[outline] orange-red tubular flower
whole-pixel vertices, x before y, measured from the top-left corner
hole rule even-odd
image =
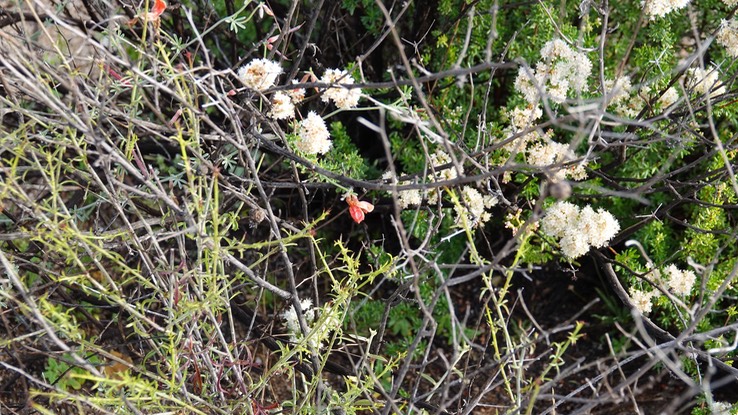
[[[373,212],[374,207],[371,203],[364,201],[359,201],[355,195],[348,195],[345,200],[349,206],[349,212],[353,220],[357,223],[361,223],[365,217],[365,213]]]
[[[158,19],[165,10],[167,6],[165,2],[162,0],[155,0],[155,2],[153,6],[150,15],[154,18],[151,20],[155,19]]]
[[[150,22],[158,29],[160,21],[160,17],[167,8],[167,4],[162,0],[155,0],[150,12],[145,12],[141,13],[128,22],[129,26],[133,26],[138,22],[140,17],[143,20],[144,24]]]

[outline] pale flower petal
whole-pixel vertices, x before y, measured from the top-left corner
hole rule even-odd
[[[298,150],[308,154],[325,154],[330,150],[332,143],[329,138],[330,134],[323,119],[317,113],[310,111],[307,117],[301,121],[298,130],[298,138],[295,144]]]
[[[345,109],[349,109],[357,106],[361,95],[361,88],[347,88],[342,86],[326,88],[321,98],[324,102],[333,101],[338,108]],[[320,80],[321,82],[329,84],[337,83],[344,84],[354,84],[355,80],[345,71],[334,69],[328,69]]]
[[[654,296],[654,292],[647,292],[631,288],[630,293],[630,299],[636,309],[642,314],[649,314],[652,310],[652,299]]]
[[[279,63],[265,59],[255,59],[248,64],[240,68],[237,74],[241,81],[248,87],[252,89],[262,91],[274,86],[278,77],[283,71]]]

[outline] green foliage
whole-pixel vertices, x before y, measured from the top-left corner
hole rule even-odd
[[[48,358],[43,374],[45,381],[65,391],[80,390],[83,386],[85,382],[83,375],[87,375],[90,373],[85,369],[80,367],[75,364],[71,353],[64,353],[58,357]],[[102,363],[98,357],[93,355],[88,358],[86,362],[94,366]]]
[[[331,136],[333,140],[333,146],[330,152],[326,158],[322,160],[322,165],[329,170],[335,173],[359,179],[365,179],[370,169],[367,161],[359,153],[359,151],[346,130],[345,126],[340,122],[334,122],[330,124],[331,130]]]
[[[575,271],[590,261],[562,257],[564,238],[547,235],[540,221],[556,202],[550,184],[572,185],[571,204],[607,209],[619,222],[622,236],[596,245],[598,261],[613,261],[626,289],[669,292],[654,299],[649,319],[673,334],[696,325],[695,336],[736,322],[737,283],[727,283],[738,258],[736,235],[735,127],[738,118],[732,79],[738,63],[711,37],[731,11],[719,0],[708,0],[651,20],[638,1],[623,2],[603,13],[594,3],[544,0],[520,8],[490,0],[438,0],[430,11],[417,2],[390,8],[390,25],[375,0],[344,0],[323,10],[291,9],[291,2],[217,1],[171,5],[161,17],[141,14],[126,27],[84,35],[99,66],[83,70],[60,41],[54,48],[34,43],[33,51],[53,51],[43,59],[0,46],[29,72],[9,71],[7,85],[23,89],[5,94],[0,193],[4,279],[0,277],[0,300],[9,317],[29,331],[13,333],[3,346],[38,348],[51,333],[97,367],[102,336],[114,327],[143,359],[136,371],[98,377],[79,367],[69,353],[47,360],[42,377],[66,393],[43,387],[32,393],[51,402],[65,400],[114,411],[138,405],[156,413],[264,413],[272,409],[296,413],[396,411],[402,413],[413,399],[426,396],[460,412],[474,397],[449,398],[444,385],[461,385],[473,392],[494,378],[494,404],[502,412],[538,413],[545,401],[538,393],[567,395],[569,351],[584,339],[585,323],[543,328],[522,311],[515,274],[559,261]],[[295,149],[300,118],[310,110],[330,120],[341,110],[322,99],[342,88],[310,87],[304,99],[294,99],[296,120],[273,120],[267,111],[277,91],[289,91],[288,71],[306,83],[340,61],[357,83],[401,80],[395,87],[363,87],[360,105],[330,125],[331,150],[326,154],[303,154]],[[555,63],[540,50],[554,39],[592,62],[593,74],[562,100],[527,101],[535,92],[516,90],[515,80],[524,66],[540,70],[543,82],[560,81]],[[273,88],[253,90],[234,77],[237,66],[253,58],[278,59],[281,70]],[[693,68],[717,66],[725,90],[706,101],[680,65],[693,59]],[[605,305],[599,322],[628,331],[635,324],[628,309],[604,286],[596,290]],[[327,377],[320,368],[331,368],[333,350],[350,350],[355,376]],[[377,179],[391,162],[399,177],[397,185],[426,184],[421,190],[399,190],[392,199]],[[693,287],[682,294],[663,275],[668,266],[696,273]],[[349,134],[368,118],[378,120],[376,143],[361,143]],[[534,160],[533,152],[551,143],[572,145],[548,161]],[[614,329],[606,334],[618,353],[638,344]],[[605,88],[612,79],[628,76],[633,87],[621,97]],[[696,360],[674,347],[687,373],[702,381]],[[346,199],[367,213],[366,222],[354,223],[345,217]],[[693,347],[718,348],[732,341],[725,333]],[[656,99],[671,84],[682,101],[663,103]],[[707,395],[692,413],[710,413],[714,404]],[[411,67],[402,65],[394,40],[407,52]],[[488,373],[472,373],[469,368],[489,360]],[[737,355],[733,349],[715,357],[731,363]],[[569,174],[580,160],[589,176]],[[531,110],[532,119],[516,119],[516,111]],[[339,198],[352,190],[362,201]],[[401,368],[421,369],[403,378]],[[381,327],[382,342],[373,343]]]
[[[381,10],[373,0],[342,0],[342,7],[352,16],[356,14],[356,12],[360,10],[360,21],[363,27],[372,35],[379,35],[384,24],[384,16]]]

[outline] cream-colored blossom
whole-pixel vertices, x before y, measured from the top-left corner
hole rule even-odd
[[[441,169],[440,166],[448,165],[453,162],[451,158],[447,153],[440,149],[439,149],[429,156],[429,161],[436,175],[429,175],[427,179],[430,182],[454,180],[458,177],[458,173],[454,165]],[[427,191],[427,198],[430,204],[436,204],[441,201],[442,193],[440,189],[436,187],[434,187]]]
[[[423,200],[423,192],[419,189],[412,189],[408,190],[401,190],[397,192],[397,201],[400,209],[405,209],[411,206],[417,206],[422,204]],[[388,171],[383,174],[382,179],[385,180],[392,180],[392,182],[399,185],[404,185],[411,183],[406,181],[404,182],[398,183],[396,179],[393,176],[391,171]]]
[[[712,406],[712,415],[731,415],[733,406],[731,403],[727,402],[721,402],[717,401],[719,402],[714,402]]]
[[[542,116],[542,109],[537,105],[529,105],[524,108],[517,107],[512,110],[509,115],[510,121],[516,132],[517,131],[522,131],[530,128],[532,124]]]
[[[550,207],[541,221],[541,227],[544,233],[556,238],[560,238],[559,244],[565,256],[571,259],[575,259],[588,251],[590,247],[600,248],[605,246],[609,240],[615,236],[620,228],[618,221],[607,211],[599,208],[596,213],[589,205],[582,209],[566,201],[559,201]]]
[[[568,177],[577,180],[582,180],[587,177],[585,166],[585,162],[580,163],[566,167],[560,165],[574,160],[577,157],[567,144],[558,143],[548,139],[543,142],[538,142],[532,145],[526,152],[526,159],[529,164],[540,167],[545,167],[549,169],[551,174],[551,180],[558,181],[564,180]],[[553,167],[555,164],[560,166]]]
[[[620,231],[620,225],[616,218],[609,212],[601,208],[597,210],[597,214],[593,219],[592,230],[590,234],[589,233],[590,244],[596,248],[602,248]]]
[[[617,114],[624,117],[635,117],[641,111],[643,103],[641,99],[635,99],[632,94],[633,88],[630,77],[625,76],[614,80],[606,79],[604,85],[605,91],[609,99],[608,108],[613,110]]]
[[[585,254],[589,251],[590,247],[585,236],[574,232],[566,232],[559,242],[562,252],[565,256],[571,259],[575,259]]]
[[[722,94],[726,92],[725,86],[718,86],[720,83],[718,70],[713,67],[711,68],[690,68],[687,72],[687,86],[694,89],[692,90],[701,95],[709,95],[711,98]]]
[[[579,181],[586,179],[588,175],[586,168],[586,162],[580,162],[579,164],[573,165],[568,168],[566,173],[568,177],[572,180]]]
[[[291,89],[286,91],[288,95],[289,95],[291,99],[293,104],[297,104],[304,100],[305,98],[305,94],[306,92],[304,88],[294,88],[296,89]],[[292,84],[299,84],[299,80],[291,80]]]
[[[398,192],[398,204],[401,209],[405,209],[411,206],[418,206],[422,204],[423,200],[422,193],[420,189],[412,189],[408,190],[403,190]]]
[[[323,119],[314,111],[310,111],[307,117],[301,121],[298,130],[298,138],[296,142],[297,149],[307,154],[325,154],[330,150],[332,143],[329,138],[330,134]]]
[[[284,92],[279,91],[274,93],[272,97],[271,102],[272,107],[268,115],[274,119],[287,119],[294,118],[294,114],[295,108],[292,102],[290,97]]]
[[[301,333],[298,317],[294,305],[291,305],[289,309],[282,313],[282,317],[286,324],[288,332],[291,334],[294,340],[297,334]],[[312,306],[312,300],[308,298],[300,300],[300,308],[302,309],[303,315],[307,323],[312,323],[316,314]]]
[[[340,329],[342,322],[340,310],[339,308],[327,304],[319,309],[315,324],[311,328],[309,335],[309,344],[313,347],[321,347],[324,343],[330,339],[330,334],[335,331]]]
[[[527,160],[530,165],[542,167],[549,166],[554,164],[568,161],[574,158],[569,149],[569,145],[551,141],[547,143],[536,143],[527,151]]]
[[[652,262],[649,261],[646,265],[646,266],[649,271],[646,275],[652,281],[657,281],[661,280],[662,275],[661,271],[657,268],[655,266]]]
[[[737,5],[738,5],[738,0],[722,0],[724,4],[725,4],[729,7],[733,7]]]
[[[689,270],[683,271],[678,269],[674,264],[671,264],[664,269],[667,279],[667,284],[670,290],[676,294],[681,296],[685,296],[689,294],[696,280],[696,276],[693,271]]]
[[[573,223],[578,220],[579,212],[579,208],[575,205],[569,202],[564,201],[560,201],[551,206],[547,211],[545,216],[541,221],[541,228],[544,233],[556,238],[560,238],[564,236],[571,223]]]
[[[654,291],[650,292],[642,291],[631,287],[629,294],[630,299],[635,308],[642,314],[649,314],[652,310],[652,299],[654,296]]]
[[[345,109],[349,109],[357,106],[361,95],[361,88],[347,88],[343,86],[336,87],[331,87],[325,90],[321,98],[325,102],[333,101],[338,108]],[[345,84],[354,84],[355,80],[345,71],[334,69],[328,69],[320,79],[322,83],[332,84],[336,83]]]
[[[461,189],[461,194],[460,203],[454,207],[456,214],[456,225],[463,225],[465,222],[472,227],[477,227],[481,226],[491,218],[491,214],[485,210],[492,207],[497,204],[497,198],[490,195],[483,195],[476,189],[470,186],[466,186]]]
[[[528,103],[532,105],[537,105],[541,98],[541,95],[546,93],[545,83],[546,85],[546,65],[542,63],[538,65],[537,70],[525,67],[521,67],[514,82],[515,89],[519,92],[522,93]],[[563,101],[564,97],[556,96]]]
[[[541,141],[551,141],[553,136],[553,130],[550,129],[543,132],[539,129],[535,129],[525,134],[517,136],[512,140],[504,144],[502,148],[512,153],[524,151],[529,143],[533,143]],[[512,129],[506,129],[505,132],[508,138],[517,133]]]
[[[641,3],[644,8],[644,12],[649,16],[650,20],[654,20],[660,17],[663,17],[670,12],[684,8],[689,2],[689,0],[644,0],[646,1]]]
[[[434,153],[430,155],[430,161],[434,169],[438,176],[437,179],[439,181],[444,181],[456,179],[458,177],[458,173],[456,167],[452,165],[441,170],[438,168],[441,166],[450,164],[452,161],[451,157],[445,152],[439,149]]]
[[[308,344],[312,347],[319,347],[329,338],[330,333],[340,328],[341,319],[337,308],[326,305],[321,308],[314,308],[311,299],[302,299],[300,305],[308,330]],[[305,338],[300,326],[298,317],[293,305],[281,315],[284,320],[292,342],[297,342],[301,341]]]
[[[658,98],[657,103],[663,110],[671,106],[678,101],[679,97],[677,90],[673,87],[670,87]],[[657,92],[659,91],[654,91]]]
[[[735,17],[730,20],[722,20],[721,27],[717,34],[717,40],[726,50],[731,57],[738,57],[738,21]]]
[[[580,92],[585,88],[593,66],[585,54],[575,51],[562,40],[556,39],[545,44],[541,50],[541,61],[536,66],[535,70],[527,68],[521,68],[515,81],[515,88],[524,95],[529,104],[536,106],[542,95],[546,96],[555,102],[560,103],[565,100],[570,91]]]
[[[248,87],[252,89],[262,91],[274,86],[278,77],[282,72],[282,67],[276,62],[265,59],[255,59],[246,65],[241,67],[237,73],[241,81]]]

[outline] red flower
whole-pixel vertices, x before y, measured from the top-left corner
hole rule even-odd
[[[374,207],[371,203],[364,201],[359,201],[355,195],[348,195],[345,200],[349,206],[349,212],[353,220],[357,223],[361,223],[365,217],[365,213],[373,212]]]
[[[150,13],[150,15],[153,19],[151,20],[158,19],[165,10],[167,6],[165,2],[162,0],[155,0],[155,2]]]
[[[155,0],[150,12],[141,13],[128,22],[129,26],[132,26],[138,22],[139,18],[143,19],[144,24],[150,21],[158,31],[160,21],[160,17],[167,7],[167,4],[162,0]]]

